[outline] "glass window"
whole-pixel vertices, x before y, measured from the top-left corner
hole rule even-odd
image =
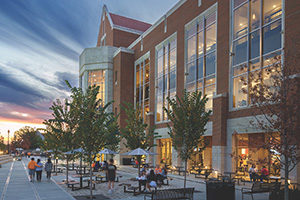
[[[150,79],[149,78],[149,70],[150,65],[149,62],[149,58],[145,58],[147,59],[143,59],[136,64],[136,75],[135,92],[136,90],[135,106],[137,107],[139,106],[141,110],[141,117],[143,117],[144,121],[146,120],[145,117],[145,101],[148,101],[150,93],[149,92]]]
[[[170,71],[170,90],[175,89],[176,85],[176,71],[172,71],[171,73]]]
[[[249,62],[249,69],[250,71],[259,69],[260,67],[260,59],[255,59],[257,60],[253,60]]]
[[[265,24],[277,19],[277,18],[281,17],[282,7],[282,0],[264,0],[263,3],[263,10],[264,22]]]
[[[196,77],[196,63],[194,62],[190,62],[192,63],[188,64],[187,69],[187,74],[188,72],[187,79],[187,83],[194,81],[195,81]]]
[[[233,13],[234,13],[232,33],[232,53],[230,57],[232,65],[232,86],[231,84],[233,95],[232,97],[233,101],[233,107],[241,107],[246,106],[250,103],[251,105],[251,100],[248,95],[243,93],[242,90],[247,88],[247,84],[250,88],[257,86],[257,84],[262,83],[270,84],[268,73],[271,74],[263,68],[265,68],[281,62],[282,36],[282,27],[281,23],[282,19],[282,0],[233,0],[234,4]],[[242,79],[247,80],[247,82],[240,80]],[[247,25],[248,23],[250,27],[248,29]]]
[[[161,48],[157,51],[160,52],[162,48],[163,50],[164,48],[164,54],[160,59],[160,56],[157,60],[157,68],[160,68],[162,66],[163,69],[158,69],[156,70],[160,72],[156,74],[156,97],[157,95],[156,104],[156,109],[155,107],[156,115],[156,122],[159,122],[168,120],[166,114],[163,110],[163,107],[167,107],[167,100],[166,98],[170,96],[171,92],[174,96],[176,93],[176,43],[176,39],[174,39],[170,41],[165,41]],[[162,60],[161,58],[163,58],[163,62]],[[194,32],[196,32],[195,29]],[[164,63],[163,65],[161,64]]]
[[[215,13],[206,18],[205,23],[206,26],[210,25],[210,24],[215,22],[216,20],[216,14]]]
[[[244,37],[238,40],[233,43],[233,51],[235,55],[233,57],[233,64],[236,65],[240,63],[245,62],[247,59],[247,37]]]
[[[196,25],[195,25],[187,31],[187,36],[188,38],[194,35],[195,34],[197,29],[196,30]]]
[[[157,115],[156,113],[157,117],[156,115],[157,121],[158,122],[162,121],[162,101],[158,101],[160,102],[157,102],[157,110],[156,111]]]
[[[234,7],[236,7],[243,3],[247,1],[248,0],[234,0]]]
[[[206,34],[205,32],[206,38],[206,52],[213,51],[211,50],[215,50],[216,46],[216,24],[214,24],[212,25],[207,28],[206,29]]]
[[[94,85],[98,87],[99,87],[99,92],[97,96],[97,99],[101,99],[102,101],[102,106],[105,102],[105,71],[103,70],[98,70],[96,71],[89,71],[88,74],[88,84],[89,86]]]
[[[247,66],[245,65],[239,65],[241,66],[234,67],[233,70],[233,76],[236,76],[242,74],[247,73]]]
[[[186,51],[187,55],[191,55],[195,56],[191,52],[196,53],[195,62],[194,61],[194,56],[191,60],[191,56],[190,56],[185,65],[186,69],[185,72],[189,72],[186,78],[186,90],[193,93],[196,89],[201,91],[203,95],[207,93],[208,95],[212,95],[212,92],[215,92],[215,88],[216,58],[216,13],[211,14],[207,17],[204,12],[204,17],[202,18],[199,17],[197,21],[198,33],[195,35],[197,39],[197,46],[189,40],[194,37],[186,38],[187,47]],[[212,108],[212,103],[213,101],[211,97],[207,105],[207,108]],[[206,88],[203,87],[205,84]]]
[[[208,101],[205,106],[205,108],[208,112],[208,110],[212,110],[213,106],[213,96],[215,92],[215,85],[210,85],[212,86],[205,87],[205,94],[207,95]]]
[[[195,82],[190,82],[192,83],[188,83],[187,86],[187,91],[190,92],[194,91],[195,89]]]
[[[145,99],[148,99],[149,97],[149,88],[150,90],[149,85],[148,83],[144,88],[145,88]]]
[[[206,56],[205,71],[205,75],[207,76],[215,73],[215,53],[211,53]]]
[[[200,31],[198,34],[198,56],[199,56],[203,55],[204,47],[204,40],[203,31]]]
[[[176,50],[172,50],[170,53],[170,67],[176,64]]]
[[[203,65],[203,57],[200,57],[198,60],[198,64],[197,75],[197,79],[203,78],[203,68],[204,70]]]
[[[281,30],[281,21],[277,21],[263,28],[263,54],[265,54],[281,48],[281,37],[282,39]]]
[[[248,33],[248,4],[244,4],[244,5],[240,7],[234,11],[234,38],[237,38]]]
[[[163,57],[159,57],[157,63],[157,75],[160,76],[163,74]]]
[[[247,96],[243,91],[242,89],[247,89],[247,85],[245,84],[247,79],[247,75],[242,75],[244,76],[237,77],[233,79],[233,107],[242,107],[247,105]]]
[[[250,35],[250,59],[252,59],[258,57],[260,54],[260,35],[259,31],[256,31],[251,34]]]
[[[251,30],[255,30],[255,29],[259,28],[260,24],[260,0],[252,0],[251,3],[251,13],[250,17],[251,23]]]
[[[188,39],[188,62],[195,59],[196,57],[196,48],[195,50],[196,44],[196,36],[194,36]]]

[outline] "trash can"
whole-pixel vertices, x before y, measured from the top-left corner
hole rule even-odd
[[[206,192],[207,200],[218,200],[222,199],[235,200],[235,182],[231,181],[221,180],[210,180],[206,181]]]

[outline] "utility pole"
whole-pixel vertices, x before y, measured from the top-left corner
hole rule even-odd
[[[9,141],[9,136],[10,130],[8,130],[8,154],[10,154]]]

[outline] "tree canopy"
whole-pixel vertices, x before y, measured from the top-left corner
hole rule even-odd
[[[13,138],[12,144],[14,148],[22,148],[25,150],[40,148],[43,144],[43,142],[41,138],[38,134],[36,129],[28,126],[26,126],[22,128],[16,131],[15,130],[14,136],[14,140]]]
[[[208,100],[205,94],[202,98],[202,92],[197,91],[190,93],[184,90],[182,98],[179,98],[176,94],[176,98],[173,99],[167,98],[170,108],[164,107],[164,111],[167,113],[168,119],[172,122],[172,126],[168,123],[169,132],[167,133],[171,136],[173,146],[179,154],[180,158],[185,162],[185,168],[187,168],[187,161],[194,153],[194,149],[200,148],[201,152],[205,147],[205,141],[203,136],[206,130],[205,127],[208,121],[212,111],[211,110],[207,111],[205,109],[205,105]],[[184,188],[186,185],[186,174],[185,176],[184,183]]]

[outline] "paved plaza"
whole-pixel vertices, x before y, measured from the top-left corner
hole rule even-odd
[[[71,191],[62,181],[66,178],[65,174],[53,174],[52,181],[48,182],[44,173],[41,182],[30,183],[27,171],[27,164],[30,159],[25,158],[21,161],[16,161],[2,165],[0,169],[0,188],[1,200],[34,200],[59,199],[64,200],[79,199],[80,196],[89,196],[89,189],[82,189],[75,191]],[[130,166],[119,166],[117,174],[121,177],[119,182],[115,183],[115,189],[113,194],[108,194],[108,183],[102,183],[96,184],[96,188],[92,194],[102,196],[98,199],[138,200],[145,199],[143,194],[134,197],[132,193],[123,193],[124,184],[138,185],[139,184],[131,179],[137,176],[137,169]],[[195,187],[196,192],[194,195],[194,200],[206,200],[206,188],[204,179],[194,178],[193,174],[192,175],[187,176],[187,187]],[[169,180],[169,186],[164,186],[158,189],[175,188],[183,188],[183,176],[169,174],[168,177],[173,180]],[[251,183],[246,183],[246,185],[236,186],[236,200],[242,200],[241,191],[241,187],[251,187]],[[255,194],[255,200],[268,200],[268,194]],[[75,176],[75,171],[69,171],[69,179],[79,182],[79,178]],[[243,199],[250,200],[251,196],[248,195]],[[224,199],[228,200],[225,196]]]

